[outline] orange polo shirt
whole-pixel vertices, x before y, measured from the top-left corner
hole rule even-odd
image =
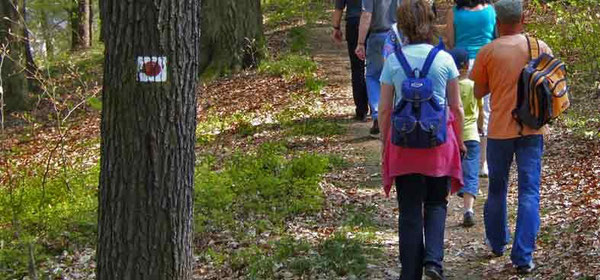
[[[512,115],[512,111],[516,108],[518,80],[524,67],[529,61],[529,51],[526,38],[522,33],[517,35],[503,36],[497,39],[480,49],[474,64],[470,77],[476,84],[487,84],[491,92],[490,102],[491,110],[488,131],[488,137],[492,139],[508,139],[520,137],[521,126],[517,122]],[[543,134],[547,131],[546,127],[536,130],[523,125],[522,135],[532,135]],[[539,41],[540,45],[540,51],[545,53],[552,54],[551,50],[546,43]]]

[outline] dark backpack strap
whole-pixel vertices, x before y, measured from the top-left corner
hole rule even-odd
[[[439,52],[441,50],[437,47],[434,47],[430,52],[428,55],[420,73],[420,78],[425,78],[428,74],[435,58]]]
[[[408,78],[416,78],[413,71],[404,54],[401,47],[397,48],[396,47],[395,54],[396,56],[401,65],[404,70],[405,74]]]

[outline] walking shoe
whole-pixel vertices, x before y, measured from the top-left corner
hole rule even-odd
[[[505,252],[496,252],[492,247],[488,239],[486,237],[485,242],[485,243],[487,247],[493,255],[493,257],[502,257],[504,253]]]
[[[467,211],[464,213],[463,220],[463,226],[466,227],[471,227],[475,225],[474,217],[474,213],[471,211]]]
[[[535,265],[532,261],[529,265],[519,266],[518,265],[516,269],[518,274],[522,275],[526,275],[531,273],[535,269]]]
[[[377,138],[379,137],[380,129],[379,131],[378,121],[376,118],[373,122],[373,126],[371,127],[369,132],[372,137]]]
[[[425,267],[425,274],[429,279],[438,280],[445,280],[442,269],[432,264],[427,264]]]
[[[485,162],[483,162],[480,172],[480,177],[484,178],[488,178],[489,173],[487,161]]]
[[[366,122],[367,120],[367,115],[362,113],[358,113],[360,114],[356,114],[354,119],[361,122]]]

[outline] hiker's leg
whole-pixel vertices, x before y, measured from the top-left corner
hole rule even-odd
[[[378,113],[378,106],[380,95],[380,78],[384,62],[384,58],[382,53],[387,33],[371,33],[368,38],[367,42],[366,57],[366,80],[369,103],[373,119],[377,119]]]
[[[416,279],[421,279],[423,268],[423,257],[424,253],[423,234],[423,200],[426,194],[426,189],[424,186],[424,177],[420,175],[408,175],[395,178],[400,211],[399,223],[400,249],[400,261],[402,266],[401,273],[401,279],[411,280]]]
[[[424,202],[425,248],[424,264],[431,264],[436,266],[440,269],[443,269],[444,245],[444,233],[447,210],[447,199],[450,187],[450,177],[444,177],[436,178],[432,177],[426,177],[427,194]]]
[[[489,178],[488,197],[485,204],[484,211],[484,217],[486,237],[494,253],[500,254],[504,252],[504,247],[508,242],[510,238],[507,222],[507,200],[508,176],[514,153],[514,147],[515,139],[504,140],[488,139],[488,147],[487,156],[489,164]]]
[[[462,160],[462,166],[463,174],[464,186],[459,192],[459,196],[463,196],[464,208],[465,211],[473,211],[473,204],[474,200],[477,196],[479,191],[479,167],[480,149],[479,142],[475,141],[466,141],[465,144],[467,148],[467,152],[465,156]]]
[[[518,208],[516,228],[511,256],[512,262],[518,266],[525,266],[531,263],[537,235],[540,226],[539,203],[540,197],[541,167],[541,163],[543,151],[543,138],[541,135],[521,137],[516,143],[516,158],[518,169]]]
[[[353,98],[356,107],[355,112],[357,116],[362,116],[368,114],[368,101],[365,77],[365,62],[359,59],[355,53],[358,41],[359,22],[356,20],[350,20],[346,22],[346,37],[351,65]]]

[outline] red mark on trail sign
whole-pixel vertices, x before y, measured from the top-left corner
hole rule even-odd
[[[149,61],[144,64],[144,73],[148,76],[154,77],[158,75],[159,75],[162,70],[162,67],[158,63],[153,61]]]
[[[140,82],[165,82],[167,79],[167,57],[138,57],[137,60],[138,67],[137,68],[137,80]]]

